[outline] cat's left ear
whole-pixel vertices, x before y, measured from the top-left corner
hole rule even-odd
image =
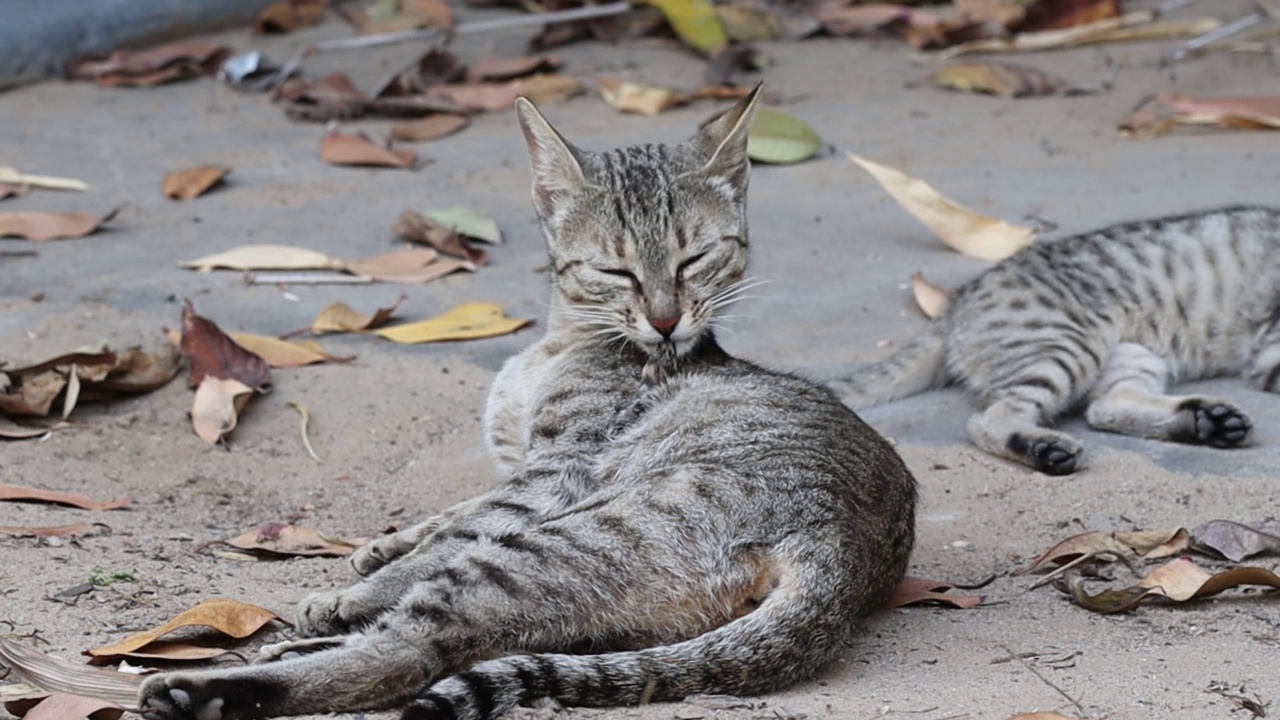
[[[700,149],[705,159],[704,172],[727,179],[733,187],[739,190],[745,189],[749,171],[747,151],[748,136],[757,103],[762,91],[762,84],[758,84],[750,93],[727,111],[706,121],[693,140],[694,145]]]

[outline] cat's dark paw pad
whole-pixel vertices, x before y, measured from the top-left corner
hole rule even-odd
[[[142,686],[139,692],[139,708],[143,717],[149,720],[222,720],[224,701],[221,697],[210,697],[204,692],[203,683],[180,673],[169,673],[151,677]]]
[[[1083,451],[1082,446],[1069,437],[1062,435],[1048,435],[1027,437],[1021,434],[1016,433],[1008,439],[1008,447],[1016,455],[1024,457],[1027,464],[1037,471],[1051,475],[1065,475],[1073,473],[1078,469],[1080,457]]]
[[[1193,398],[1183,403],[1179,410],[1192,413],[1194,417],[1193,426],[1171,438],[1178,442],[1207,445],[1219,448],[1238,447],[1248,439],[1252,426],[1249,416],[1242,410],[1228,402],[1206,398]]]
[[[304,638],[324,638],[348,634],[352,629],[349,624],[342,616],[341,609],[345,591],[339,590],[311,594],[304,598],[299,604],[295,619],[295,628],[298,635]]]

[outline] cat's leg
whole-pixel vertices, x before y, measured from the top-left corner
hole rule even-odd
[[[1140,437],[1191,444],[1203,444],[1218,447],[1234,447],[1246,441],[1252,424],[1246,413],[1228,400],[1205,396],[1174,396],[1165,394],[1172,375],[1169,362],[1141,344],[1121,343],[1110,356],[1102,377],[1094,388],[1085,417],[1090,426],[1096,429]]]
[[[1280,318],[1277,318],[1255,341],[1254,350],[1245,368],[1244,377],[1255,387],[1266,392],[1280,393]]]

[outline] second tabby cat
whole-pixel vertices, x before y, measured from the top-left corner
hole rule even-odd
[[[978,394],[983,409],[968,420],[968,431],[978,447],[1051,474],[1073,473],[1081,464],[1082,445],[1069,435],[1044,427],[1079,403],[1086,402],[1085,420],[1097,429],[1174,442],[1233,447],[1249,440],[1250,417],[1232,402],[1214,396],[1165,394],[1171,382],[1241,373],[1258,389],[1280,393],[1280,210],[1261,207],[1232,207],[1122,224],[1068,238],[1038,242],[1002,262],[955,292],[946,310],[919,337],[883,361],[859,369],[846,379],[846,401],[857,409],[955,382]]]

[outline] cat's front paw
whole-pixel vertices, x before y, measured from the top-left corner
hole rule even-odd
[[[1060,476],[1073,473],[1080,468],[1083,445],[1066,434],[1051,432],[1044,432],[1034,435],[1027,433],[1015,433],[1007,440],[1010,452],[1037,471],[1050,475]]]
[[[148,720],[241,720],[246,716],[226,713],[226,697],[215,688],[217,682],[195,674],[181,673],[167,673],[148,678],[140,688],[138,705],[141,713]]]
[[[351,620],[344,616],[344,599],[350,590],[335,590],[314,593],[305,597],[300,601],[295,618],[295,630],[301,638],[323,638],[348,634],[353,629]]]
[[[1174,434],[1170,439],[1176,442],[1207,445],[1219,448],[1235,447],[1245,443],[1249,436],[1253,424],[1246,413],[1229,401],[1215,398],[1191,398],[1181,403],[1178,411],[1190,415],[1184,423],[1184,429]]]
[[[348,636],[331,636],[329,637],[314,637],[271,644],[261,647],[253,660],[254,665],[290,659],[304,655],[333,649],[345,645]]]
[[[395,535],[375,539],[357,549],[350,557],[350,563],[357,574],[363,577],[367,576],[402,556],[412,549],[403,547],[404,543],[399,542]]]

